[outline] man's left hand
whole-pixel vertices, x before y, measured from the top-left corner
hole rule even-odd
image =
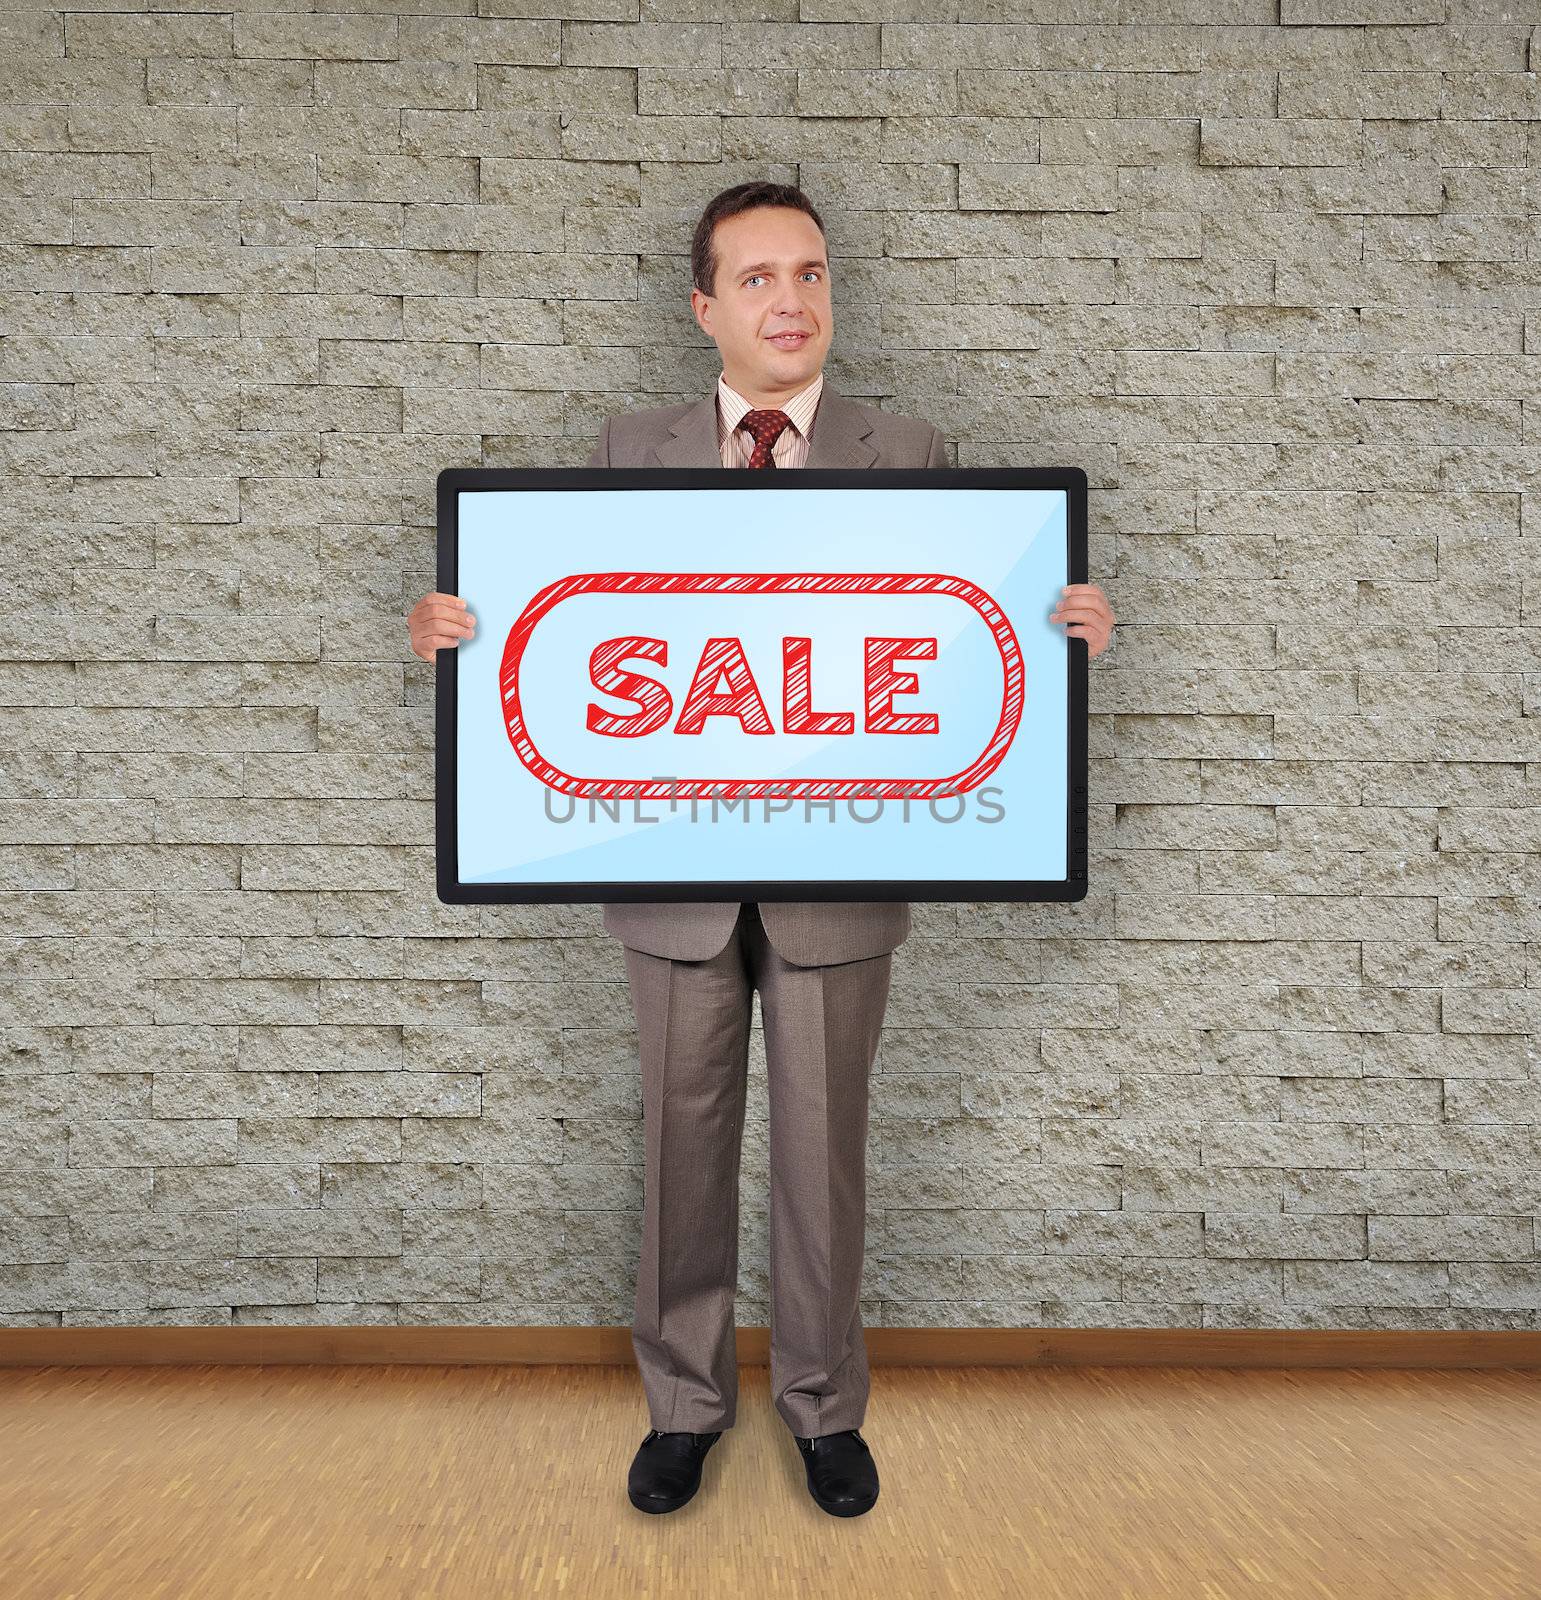
[[[1050,616],[1050,622],[1066,622],[1066,635],[1085,638],[1089,658],[1095,658],[1108,646],[1116,620],[1106,597],[1098,586],[1091,584],[1073,584],[1062,589],[1059,604]]]

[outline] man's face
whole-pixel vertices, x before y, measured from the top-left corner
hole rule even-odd
[[[715,341],[721,354],[727,383],[755,405],[775,406],[808,385],[822,369],[832,338],[833,324],[825,241],[813,219],[799,209],[779,206],[755,208],[718,223],[713,234],[718,266],[712,297],[692,288],[691,303],[700,326]],[[774,336],[796,330],[807,336],[799,342],[777,343]]]

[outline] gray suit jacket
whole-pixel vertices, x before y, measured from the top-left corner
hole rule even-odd
[[[770,943],[785,960],[803,966],[841,963],[891,952],[910,932],[910,908],[906,902],[803,902],[761,901],[760,916]],[[938,429],[923,419],[883,411],[835,393],[826,377],[810,433],[807,468],[940,467],[947,465],[945,443]],[[716,384],[702,400],[608,416],[587,467],[721,467],[717,437]],[[733,931],[740,905],[730,902],[607,903],[603,908],[605,929],[626,945],[657,956],[686,960],[706,960],[720,951]]]

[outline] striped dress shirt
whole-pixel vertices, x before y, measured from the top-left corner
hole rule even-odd
[[[810,432],[822,389],[822,370],[810,384],[780,407],[790,419],[790,424],[777,438],[772,448],[775,469],[804,466],[811,444]],[[725,377],[718,377],[717,397],[718,445],[724,467],[747,467],[755,442],[753,436],[737,425],[745,414],[756,408],[726,383]]]

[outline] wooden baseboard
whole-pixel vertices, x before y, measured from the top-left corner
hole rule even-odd
[[[1071,1328],[1039,1329],[865,1328],[869,1365],[926,1366],[1108,1366],[1392,1368],[1532,1368],[1541,1366],[1541,1333],[1529,1331],[1362,1331],[1356,1330]],[[629,1327],[408,1326],[309,1326],[30,1328],[0,1329],[0,1366],[50,1366],[188,1364],[635,1364]],[[769,1359],[769,1329],[743,1326],[737,1330],[737,1355],[743,1365],[766,1365]]]

